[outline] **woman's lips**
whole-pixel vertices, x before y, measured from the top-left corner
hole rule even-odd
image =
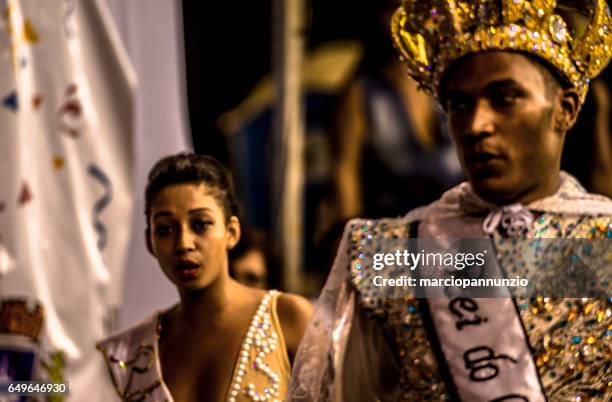
[[[194,261],[188,260],[178,261],[176,268],[177,272],[181,278],[186,279],[192,279],[198,276],[200,271],[200,265]]]

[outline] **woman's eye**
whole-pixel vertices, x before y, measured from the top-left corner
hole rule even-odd
[[[164,236],[168,235],[173,232],[171,231],[173,230],[171,226],[165,225],[160,225],[156,227],[154,233],[158,236]]]
[[[201,232],[205,231],[208,227],[212,225],[212,221],[198,220],[193,222],[192,221],[192,226],[193,230],[197,232]]]

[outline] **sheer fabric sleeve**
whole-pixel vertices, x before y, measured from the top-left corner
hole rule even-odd
[[[360,227],[365,221],[352,220],[345,228],[342,240],[330,274],[316,305],[312,320],[306,331],[297,353],[293,369],[292,378],[286,401],[296,402],[329,401],[372,401],[385,400],[396,391],[398,366],[394,358],[392,338],[386,335],[383,324],[367,314],[362,305],[358,289],[351,280],[351,259],[353,231]]]

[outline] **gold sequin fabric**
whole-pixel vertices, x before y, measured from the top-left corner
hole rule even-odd
[[[586,298],[560,299],[537,297],[533,299],[515,299],[522,323],[526,331],[545,394],[550,401],[612,401],[612,299],[592,299]],[[383,329],[393,335],[402,365],[400,385],[402,401],[449,400],[446,386],[442,380],[437,359],[424,327],[423,301],[408,295],[400,299],[390,300],[380,298],[372,286],[371,276],[376,274],[363,266],[364,257],[369,254],[384,251],[379,249],[381,243],[373,239],[401,239],[410,237],[409,225],[406,220],[356,221],[351,228],[350,268],[352,285],[358,292],[362,306],[370,317],[380,322]],[[522,238],[577,239],[612,239],[612,218],[607,216],[583,216],[546,213],[539,216],[528,230],[520,234]],[[529,269],[537,269],[522,259],[520,253],[512,252],[518,243],[497,234],[494,239],[498,252],[498,260],[505,271],[512,274],[529,275]],[[597,278],[609,287],[609,271]],[[555,259],[555,252],[551,252],[545,258]]]
[[[523,324],[527,332],[543,388],[550,401],[612,401],[612,298],[602,299],[581,298],[563,299],[538,296],[534,299],[516,299]],[[579,217],[567,218],[554,214],[545,214],[538,218],[528,234],[535,238],[612,239],[612,217]],[[609,287],[611,258],[607,263],[608,268],[599,270],[602,277],[598,279]],[[518,258],[511,264],[505,264],[524,276],[526,266]],[[612,256],[598,256],[597,260],[603,262]]]
[[[351,229],[351,246],[350,255],[352,284],[358,291],[362,306],[370,318],[379,321],[385,332],[389,333],[393,336],[401,364],[400,373],[400,401],[405,402],[429,400],[430,401],[443,401],[449,398],[445,385],[440,375],[439,364],[433,352],[431,343],[424,328],[420,307],[423,302],[412,295],[408,295],[400,299],[381,299],[372,285],[371,277],[375,273],[364,266],[365,255],[384,251],[378,249],[372,250],[373,239],[410,239],[410,227],[404,220],[379,220],[354,223]]]
[[[391,26],[393,42],[410,74],[426,92],[436,97],[442,75],[453,62],[466,55],[489,50],[507,50],[524,52],[542,59],[561,73],[564,78],[581,92],[583,101],[588,89],[588,82],[604,69],[611,57],[612,35],[612,19],[605,0],[593,0],[581,2],[546,0],[476,0],[468,1],[446,0],[403,0],[402,5],[393,16]]]

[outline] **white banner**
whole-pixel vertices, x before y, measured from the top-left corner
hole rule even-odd
[[[192,149],[187,108],[181,1],[148,0],[145,8],[142,1],[106,0],[138,77],[139,87],[136,94],[135,171],[133,230],[124,282],[122,304],[119,313],[119,328],[123,329],[150,315],[156,310],[169,307],[178,301],[178,295],[175,287],[162,272],[157,261],[147,252],[145,239],[144,192],[149,171],[157,160],[166,155]]]
[[[63,352],[66,360],[65,370],[56,363],[54,375],[62,374],[70,383],[71,401],[109,400],[102,394],[92,395],[106,375],[99,365],[94,343],[106,334],[105,327],[118,303],[131,223],[133,160],[133,97],[136,79],[104,3],[96,0],[0,0],[0,239],[7,254],[2,258],[14,262],[11,270],[0,278],[0,296],[2,300],[15,299],[41,303],[44,309],[44,324],[41,335],[50,352]]]

